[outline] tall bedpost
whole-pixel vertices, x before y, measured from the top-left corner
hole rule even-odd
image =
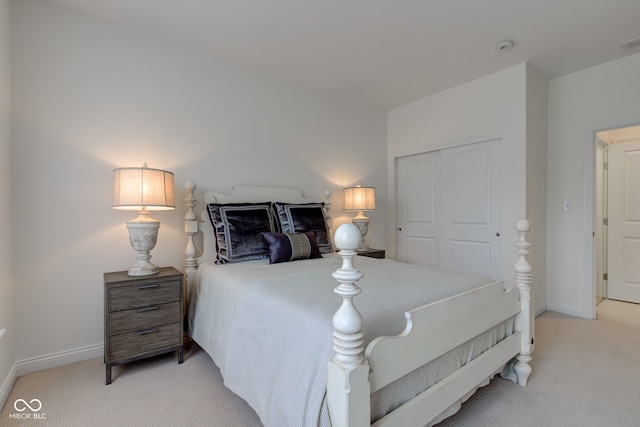
[[[331,229],[333,225],[332,222],[332,217],[330,212],[331,206],[331,192],[329,189],[325,189],[324,192],[325,199],[324,204],[324,213],[328,228]]]
[[[185,200],[188,210],[185,216],[184,226],[187,237],[187,244],[185,250],[185,271],[187,278],[187,287],[194,281],[198,265],[196,257],[197,251],[194,238],[198,231],[198,224],[197,217],[194,211],[197,201],[196,197],[194,195],[196,188],[196,184],[189,180],[185,185],[187,196]]]
[[[353,298],[360,294],[362,290],[354,283],[362,278],[363,274],[353,266],[353,258],[358,254],[355,250],[359,245],[361,234],[353,224],[347,223],[340,226],[336,231],[334,237],[335,244],[339,248],[342,259],[342,266],[333,273],[333,277],[341,284],[333,291],[342,298],[342,304],[333,317],[333,346],[334,352],[328,364],[328,372],[327,395],[332,427],[359,427],[370,426],[370,386],[368,381],[369,367],[364,355],[363,326],[363,318],[353,303]]]
[[[519,235],[519,239],[515,244],[519,258],[514,266],[515,274],[515,286],[517,286],[520,292],[521,312],[516,316],[515,323],[516,330],[520,331],[522,339],[520,353],[516,356],[515,371],[520,385],[525,386],[531,373],[532,369],[529,363],[532,359],[531,355],[534,349],[534,333],[535,325],[533,300],[531,282],[531,266],[525,257],[530,254],[529,250],[530,244],[526,239],[526,235],[530,229],[530,223],[526,219],[522,219],[517,222],[515,227]]]

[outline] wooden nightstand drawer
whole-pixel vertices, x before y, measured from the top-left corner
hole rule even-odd
[[[174,281],[162,281],[147,283],[142,283],[137,285],[117,287],[108,290],[108,306],[110,312],[125,310],[157,304],[167,303],[181,300],[181,283],[178,279]]]
[[[109,334],[110,336],[153,327],[173,323],[180,319],[181,305],[179,301],[167,304],[150,305],[129,310],[125,310],[109,313]]]
[[[175,347],[182,342],[182,332],[180,323],[173,324],[143,329],[110,337],[109,357],[113,359],[119,359],[145,353],[166,347]]]
[[[172,267],[161,267],[158,273],[147,276],[129,276],[127,271],[112,272],[104,273],[104,360],[106,367],[106,384],[110,384],[112,380],[111,371],[114,366],[176,350],[178,354],[178,363],[183,363],[183,290],[183,274]]]

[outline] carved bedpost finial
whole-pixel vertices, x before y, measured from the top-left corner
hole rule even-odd
[[[333,291],[344,299],[342,304],[333,317],[333,343],[334,354],[331,360],[345,367],[354,367],[364,364],[363,327],[363,320],[362,316],[353,303],[353,298],[362,292],[355,283],[363,277],[362,273],[353,267],[353,259],[357,254],[356,249],[360,244],[361,235],[357,227],[349,223],[344,223],[336,231],[334,237],[336,245],[340,250],[340,255],[342,259],[342,266],[333,273],[333,277],[340,283]]]
[[[187,196],[185,200],[188,211],[185,216],[185,220],[197,220],[196,215],[193,209],[198,201],[194,196],[194,194],[196,189],[196,185],[193,181],[189,181],[185,183],[185,188],[187,192]]]
[[[531,355],[534,348],[534,312],[531,282],[531,266],[525,257],[530,254],[529,247],[532,245],[526,240],[526,236],[530,229],[530,222],[524,218],[516,222],[515,228],[519,235],[519,240],[514,244],[517,248],[516,252],[519,257],[514,266],[515,274],[515,285],[520,291],[521,312],[517,315],[515,329],[521,331],[522,336],[521,349],[520,353],[516,357],[516,363],[514,369],[517,375],[519,384],[525,386],[532,371],[532,369],[529,363],[532,359]]]
[[[332,427],[361,427],[370,426],[370,385],[368,380],[369,366],[364,356],[363,317],[353,304],[353,298],[362,291],[355,283],[363,277],[362,273],[353,267],[353,259],[357,254],[356,249],[360,243],[361,235],[357,227],[350,223],[339,226],[334,235],[334,240],[342,258],[342,266],[333,273],[333,277],[341,284],[333,290],[343,299],[342,304],[333,317],[333,354],[328,364],[327,399]]]
[[[325,220],[326,218],[328,228],[331,229],[333,225],[332,222],[332,218],[330,213],[331,205],[331,192],[329,189],[325,189],[324,192],[325,199],[324,204],[324,208]]]
[[[196,184],[189,180],[185,185],[185,187],[187,194],[185,201],[188,210],[185,216],[185,233],[187,236],[187,244],[185,250],[185,270],[187,277],[187,284],[191,281],[194,276],[197,269],[197,258],[196,260],[197,249],[195,243],[194,238],[198,230],[197,216],[193,210],[197,203],[197,200],[194,194],[196,189]]]
[[[525,257],[530,254],[528,248],[532,245],[526,241],[526,236],[530,229],[530,224],[528,220],[524,219],[521,219],[516,222],[515,227],[519,235],[519,240],[514,244],[517,248],[516,253],[521,257],[516,264],[516,271],[518,272],[531,273],[531,267]]]

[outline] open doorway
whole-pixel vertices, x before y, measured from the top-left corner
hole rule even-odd
[[[595,286],[596,304],[607,298],[640,303],[640,247],[640,125],[610,130],[596,133],[595,152],[596,167],[595,176]]]

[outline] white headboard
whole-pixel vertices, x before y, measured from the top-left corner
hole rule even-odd
[[[304,203],[324,202],[324,211],[328,227],[332,227],[330,212],[331,204],[330,198],[331,194],[329,190],[324,190],[324,197],[305,197],[300,189],[257,186],[233,186],[229,192],[209,191],[203,194],[203,203],[199,217],[194,210],[198,200],[195,196],[196,184],[190,180],[185,186],[187,192],[186,205],[188,209],[185,219],[185,231],[188,240],[185,252],[185,271],[188,280],[194,280],[196,271],[200,263],[207,261],[214,260],[216,255],[215,242],[213,231],[206,208],[209,203],[244,203],[267,202]]]

